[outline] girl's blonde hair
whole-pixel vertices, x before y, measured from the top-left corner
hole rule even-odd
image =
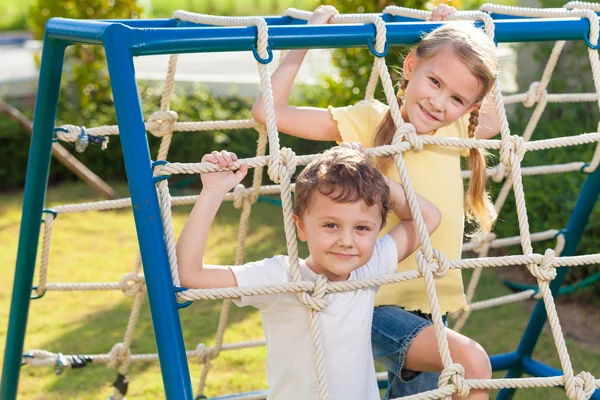
[[[427,34],[419,43],[415,49],[417,60],[421,60],[430,58],[449,46],[471,71],[480,83],[480,92],[475,102],[481,102],[492,88],[498,76],[498,68],[495,44],[481,29],[469,24],[447,24]],[[477,230],[471,235],[480,236],[490,231],[497,216],[495,208],[490,199],[486,189],[486,166],[485,153],[479,149],[469,149],[468,165],[472,172],[467,195],[465,199],[465,207],[467,218],[477,224]],[[376,131],[374,138],[374,146],[391,144],[396,128],[388,109]],[[468,131],[468,136],[474,139],[479,115],[479,107],[470,113]],[[376,165],[379,170],[384,171],[389,167],[392,161],[391,155],[377,158]],[[408,87],[408,80],[403,80],[400,85],[401,93]],[[400,108],[404,105],[400,94],[397,98]]]

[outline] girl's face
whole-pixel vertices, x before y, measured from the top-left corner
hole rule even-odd
[[[406,58],[404,64],[404,78],[409,81],[404,97],[404,104],[401,111],[404,120],[414,125],[418,134],[428,133],[449,125],[465,114],[469,113],[478,107],[481,103],[476,101],[480,93],[480,83],[468,67],[458,57],[451,48],[443,48],[432,57],[425,59],[418,59],[414,50]]]

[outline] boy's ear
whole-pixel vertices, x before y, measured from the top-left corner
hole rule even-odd
[[[404,60],[403,67],[403,75],[405,80],[411,80],[414,74],[415,68],[416,68],[417,60],[416,51],[412,50],[406,57]]]
[[[297,228],[298,237],[301,241],[306,242],[306,232],[303,225],[301,218],[295,214],[293,214],[293,218]]]

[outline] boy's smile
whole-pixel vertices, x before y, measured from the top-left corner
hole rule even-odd
[[[312,195],[309,206],[301,217],[294,216],[297,226],[300,240],[307,242],[310,254],[306,261],[307,265],[315,272],[319,274],[325,274],[330,281],[340,281],[348,279],[350,272],[366,264],[372,256],[382,223],[381,213],[378,204],[370,207],[362,200],[350,203],[335,202],[329,197],[322,194],[317,190]]]

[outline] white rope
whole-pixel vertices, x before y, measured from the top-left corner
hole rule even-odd
[[[549,286],[559,266],[576,266],[600,263],[600,254],[566,257],[559,257],[565,237],[558,235],[556,251],[548,249],[545,254],[534,254],[531,243],[536,240],[549,240],[560,231],[553,230],[530,234],[521,176],[573,171],[584,168],[585,172],[593,171],[600,161],[600,150],[596,152],[589,166],[579,162],[558,165],[520,168],[525,152],[600,142],[600,133],[596,132],[562,138],[528,141],[548,102],[597,101],[600,108],[600,63],[597,52],[588,51],[597,94],[548,94],[546,89],[564,43],[558,42],[540,82],[535,82],[526,93],[510,97],[507,102],[522,102],[527,107],[537,106],[522,137],[512,136],[508,127],[501,92],[497,82],[493,90],[501,131],[501,140],[482,140],[418,136],[413,127],[402,120],[387,67],[382,57],[376,57],[366,94],[371,97],[379,75],[396,129],[393,144],[366,150],[369,156],[393,155],[422,246],[417,255],[419,269],[376,278],[341,282],[329,282],[322,276],[315,282],[303,282],[299,272],[296,233],[292,219],[291,178],[297,167],[313,160],[316,155],[296,156],[291,150],[279,147],[270,79],[265,64],[258,63],[267,119],[266,131],[253,121],[177,122],[177,114],[169,109],[177,58],[171,57],[159,111],[149,117],[145,128],[152,134],[162,138],[158,159],[166,159],[174,131],[252,128],[259,130],[258,156],[234,163],[236,168],[244,162],[255,168],[252,188],[239,187],[225,197],[242,210],[235,264],[242,263],[251,206],[261,194],[280,194],[292,281],[285,284],[259,287],[189,290],[176,293],[178,301],[205,299],[228,299],[246,296],[293,292],[310,310],[310,324],[320,400],[328,398],[327,385],[318,313],[327,307],[328,294],[424,278],[439,349],[444,368],[440,376],[439,389],[409,397],[419,399],[469,395],[469,390],[506,387],[565,386],[570,399],[588,398],[599,384],[587,371],[574,376]],[[435,279],[444,277],[450,269],[475,268],[479,274],[482,267],[526,265],[538,282],[539,292],[532,290],[470,304],[471,311],[534,297],[543,299],[565,377],[500,380],[466,380],[464,368],[452,361],[435,289]],[[500,163],[486,173],[498,180],[506,179],[495,206],[500,209],[512,185],[515,195],[520,233],[519,237],[496,239],[492,236],[484,243],[467,243],[464,248],[478,251],[479,258],[450,261],[431,244],[402,155],[406,150],[420,151],[425,144],[458,148],[500,149]],[[123,341],[114,345],[108,354],[82,356],[118,368],[120,374],[125,374],[131,362],[156,360],[156,354],[131,354],[130,347],[144,292],[144,281],[138,256],[133,273],[125,275],[119,283],[46,283],[53,215],[46,214],[38,295],[48,290],[122,290],[126,295],[134,296],[134,303]],[[217,17],[178,11],[173,17],[195,23],[230,26],[257,26],[256,55],[264,60],[269,59],[268,28],[264,19],[251,17]],[[167,181],[163,179],[157,184],[170,267],[174,284],[179,287],[171,211],[172,205],[192,204],[198,196],[170,197]],[[263,345],[264,341],[225,345],[223,339],[229,308],[229,301],[225,301],[217,330],[215,346],[208,348],[202,344],[186,355],[195,357],[204,365],[199,385],[201,393],[212,361],[223,350]],[[553,9],[533,12],[538,17],[579,16],[590,20],[590,43],[598,44],[598,19],[593,11],[576,9],[590,7],[580,1],[566,4],[575,10]],[[373,23],[376,29],[374,48],[377,53],[385,52],[386,25],[379,16],[371,14],[334,16],[332,23]],[[210,163],[169,163],[155,167],[155,178],[176,174],[193,174],[223,170]],[[57,214],[131,207],[131,199],[120,200],[59,206],[54,210]],[[60,358],[63,367],[69,367],[74,358],[35,349],[23,360],[31,365],[55,365]],[[493,39],[494,27],[491,16],[482,12],[458,12],[448,18],[455,20],[482,20],[487,34]],[[486,258],[490,248],[521,244],[523,255]],[[430,13],[390,6],[384,13],[425,19]],[[67,125],[56,133],[61,140],[77,141],[83,128]],[[484,5],[483,10],[507,13],[530,13],[530,9]],[[87,128],[88,135],[105,136],[118,134],[118,127]],[[268,166],[270,179],[279,185],[261,186],[263,166]],[[306,12],[290,9],[285,14],[299,18],[307,18]],[[270,146],[270,156],[264,155],[267,141]],[[116,399],[123,396],[115,390]]]

